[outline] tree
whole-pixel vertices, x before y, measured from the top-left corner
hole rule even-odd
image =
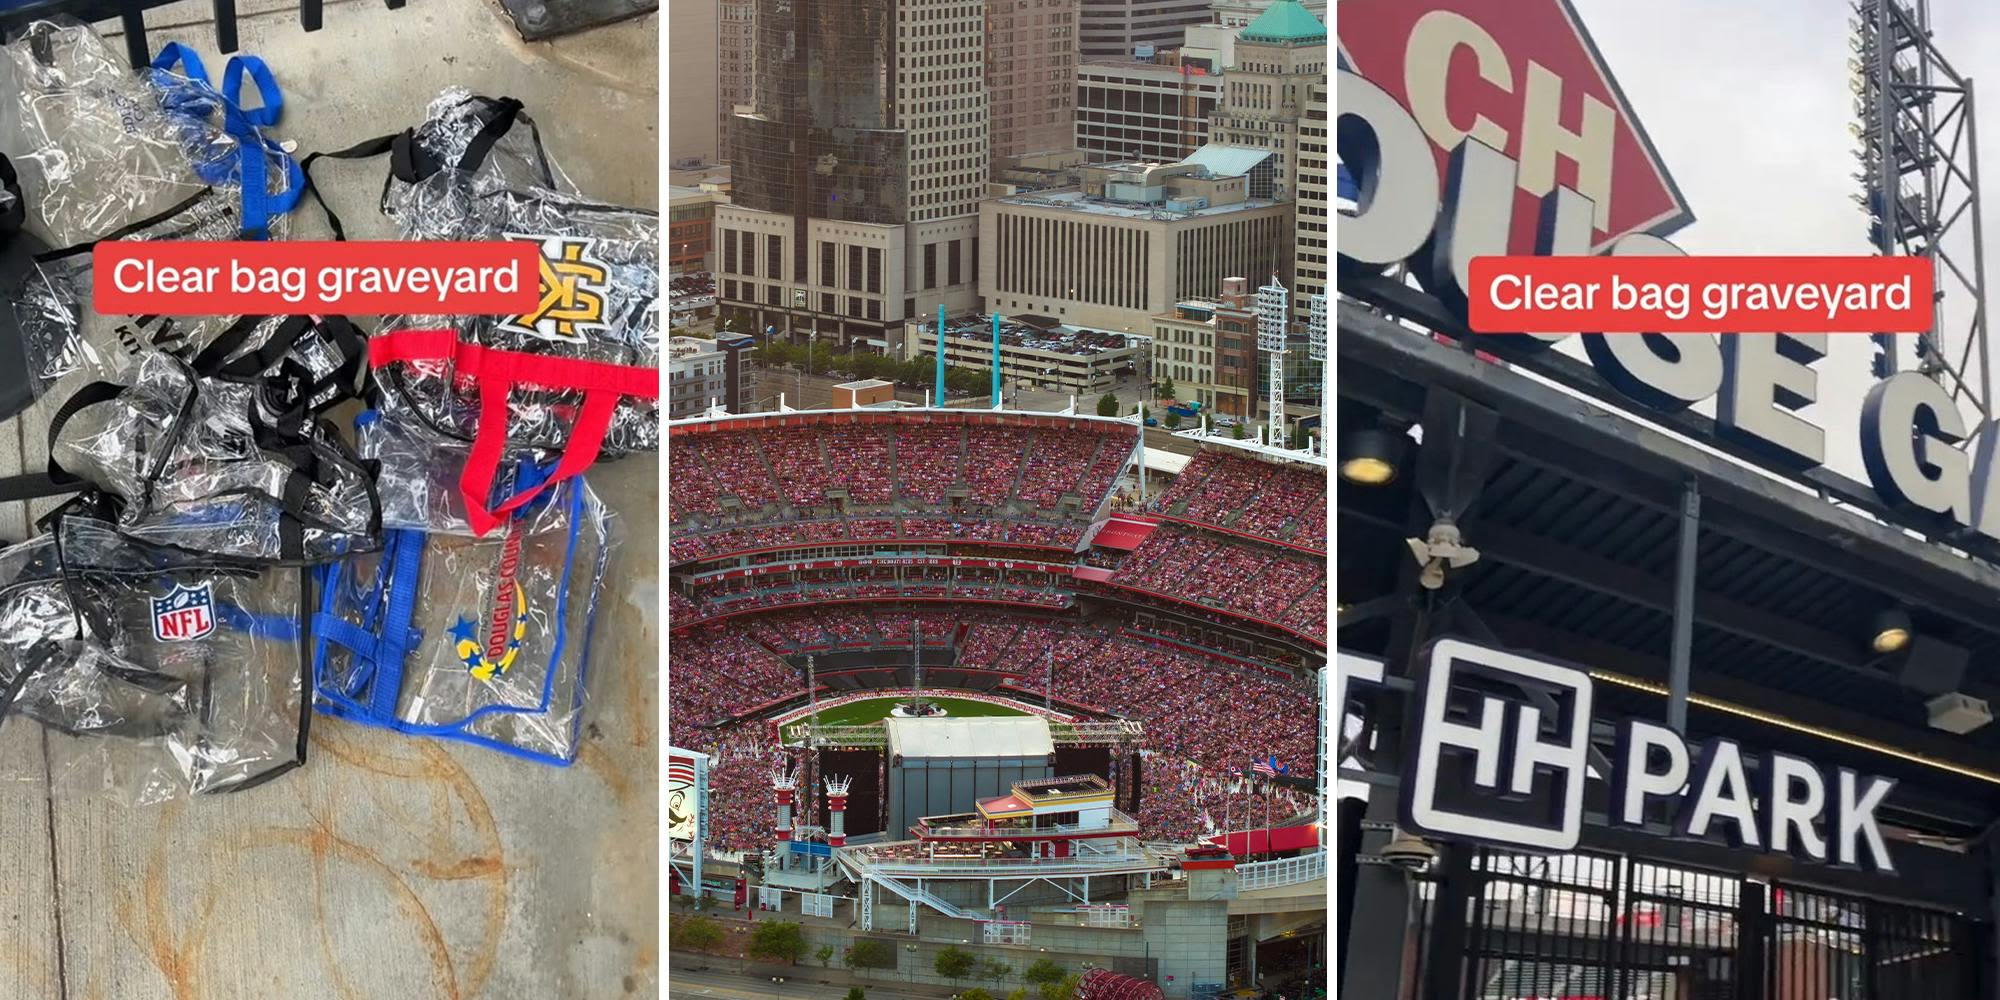
[[[1029,983],[1038,986],[1061,981],[1067,970],[1058,964],[1043,957],[1030,965],[1022,974],[1022,978]]]
[[[984,380],[982,371],[956,366],[948,366],[946,373],[946,385],[950,392],[964,394],[976,393]]]
[[[983,962],[979,972],[980,978],[995,983],[1002,981],[1010,976],[1013,971],[1011,967],[1002,962],[989,959]]]
[[[855,942],[844,951],[843,964],[850,969],[861,968],[874,968],[883,969],[895,967],[895,956],[888,943],[878,940],[864,939]]]
[[[934,970],[941,976],[956,981],[971,973],[977,965],[977,957],[970,952],[955,946],[948,946],[937,953],[934,963]]]
[[[1181,418],[1178,412],[1170,409],[1168,412],[1164,422],[1166,427],[1170,430],[1178,429],[1181,422]]]
[[[714,919],[703,916],[693,916],[670,922],[670,944],[674,947],[689,951],[708,951],[720,945],[724,937],[723,929]]]
[[[1103,417],[1114,417],[1118,415],[1119,403],[1114,393],[1107,392],[1101,396],[1097,404],[1096,411],[1097,415]]]
[[[865,990],[859,986],[853,986],[847,993],[844,1000],[866,1000]]]
[[[972,987],[962,992],[960,995],[961,1000],[994,1000],[993,994],[989,991],[981,987]]]
[[[828,967],[835,954],[835,948],[831,945],[823,945],[815,951],[814,956],[821,964],[823,968]]]
[[[757,925],[749,942],[748,953],[753,957],[784,961],[794,965],[808,952],[801,926],[796,923],[777,921],[767,921]]]
[[[1231,435],[1234,440],[1244,440],[1246,436],[1245,423],[1239,422],[1231,425]]]
[[[1008,993],[1005,1000],[1029,1000],[1029,994],[1026,987],[1018,987]]]
[[[1161,386],[1161,398],[1176,398],[1177,388],[1170,376],[1163,379]]]
[[[1038,990],[1043,1000],[1075,1000],[1082,977],[1076,973],[1070,973],[1057,982],[1042,984]]]

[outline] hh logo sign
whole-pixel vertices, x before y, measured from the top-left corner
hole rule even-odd
[[[1591,768],[1592,678],[1579,669],[1446,638],[1428,646],[1418,687],[1419,720],[1401,787],[1400,816],[1405,826],[1429,834],[1553,852],[1577,848],[1584,823],[1586,782],[1595,777],[1607,782],[1606,821],[1631,828],[1666,825],[1680,838],[1725,840],[1734,847],[1788,854],[1809,861],[1888,872],[1896,870],[1875,814],[1896,785],[1892,779],[1863,775],[1844,767],[1824,768],[1791,753],[1748,753],[1735,741],[1717,736],[1692,749],[1677,732],[1657,723],[1631,718],[1618,724],[1606,775]]]
[[[160,641],[188,641],[203,638],[214,631],[215,625],[212,591],[209,584],[196,587],[177,586],[166,596],[152,599],[154,637]]]

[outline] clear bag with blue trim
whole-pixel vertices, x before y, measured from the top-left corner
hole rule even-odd
[[[403,732],[468,742],[559,767],[572,762],[578,750],[594,636],[614,542],[615,518],[581,477],[561,480],[484,537],[386,525],[384,547],[318,570],[319,602],[313,619],[315,704],[326,714]],[[509,490],[527,489],[549,475],[551,468],[524,462],[516,468]],[[369,426],[363,429],[364,452],[370,439],[393,429]],[[456,493],[447,489],[433,498],[441,504]],[[412,511],[391,501],[387,511]]]

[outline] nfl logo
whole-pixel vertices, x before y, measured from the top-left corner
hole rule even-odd
[[[169,595],[152,600],[154,636],[162,642],[195,640],[208,635],[214,631],[213,601],[211,588],[207,583],[197,587],[177,586]]]

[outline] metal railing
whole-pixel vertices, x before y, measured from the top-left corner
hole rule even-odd
[[[147,10],[171,4],[177,0],[26,0],[26,3],[0,4],[0,36],[4,36],[33,21],[65,16],[86,22],[119,20],[124,35],[130,60],[135,69],[147,66],[152,57],[144,15]],[[221,53],[234,53],[239,49],[237,0],[212,0],[217,49]],[[311,32],[322,28],[324,0],[299,0],[299,20],[304,31]],[[382,0],[389,9],[403,9],[407,0]]]
[[[1238,892],[1307,882],[1326,877],[1326,851],[1317,851],[1303,856],[1236,865]]]

